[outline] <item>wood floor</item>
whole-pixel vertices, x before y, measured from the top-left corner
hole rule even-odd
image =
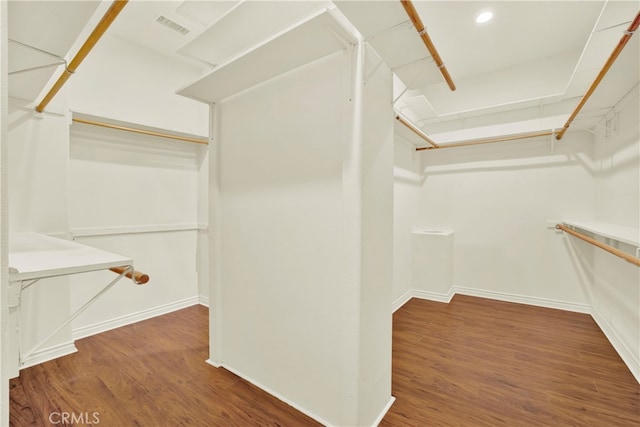
[[[413,299],[394,314],[393,339],[393,395],[398,398],[380,426],[587,426],[591,427],[640,426],[640,386],[601,331],[589,315],[456,295],[449,304]]]
[[[397,399],[381,425],[392,426],[640,426],[640,387],[590,316],[456,295],[450,305],[413,299],[394,315],[393,358],[393,394]],[[316,422],[224,369],[216,369],[203,362],[208,356],[208,310],[200,305],[194,307],[77,341],[78,353],[23,370],[20,377],[11,381],[10,424],[15,427],[59,425],[148,426],[314,426]],[[65,412],[83,418],[81,423],[58,423]]]

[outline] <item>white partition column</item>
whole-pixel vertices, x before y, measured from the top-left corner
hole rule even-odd
[[[210,153],[210,248],[211,364],[224,366],[326,425],[375,425],[391,403],[391,334],[393,129],[391,71],[325,12],[309,19],[183,90],[182,94],[213,103],[214,142]],[[278,64],[261,64],[262,58],[278,56]]]

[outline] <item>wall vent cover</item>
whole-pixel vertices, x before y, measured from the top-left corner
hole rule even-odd
[[[172,20],[161,15],[155,20],[160,24],[166,26],[166,27],[183,35],[185,35],[191,31]]]

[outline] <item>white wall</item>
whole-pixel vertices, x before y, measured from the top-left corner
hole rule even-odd
[[[10,231],[35,231],[43,233],[66,234],[68,226],[67,217],[67,207],[68,191],[67,186],[69,119],[64,112],[48,112],[37,116],[32,107],[23,101],[11,99],[9,116],[9,144],[10,167],[9,173],[10,195]]]
[[[209,135],[207,106],[192,100],[176,95],[175,91],[200,77],[204,70],[180,62],[106,33],[82,64],[69,82],[69,107],[72,111],[105,118],[139,124],[177,132],[199,135]]]
[[[640,229],[640,134],[638,119],[640,114],[638,86],[619,106],[618,131],[609,137],[596,138],[595,153],[597,167],[595,177],[596,203],[596,220]],[[590,294],[593,315],[628,365],[640,383],[640,268],[596,248],[593,253],[593,268],[594,282]],[[619,248],[633,255],[636,248],[620,243]]]
[[[547,221],[573,217],[583,218],[592,215],[594,205],[593,154],[593,140],[586,132],[570,132],[559,142],[553,143],[551,137],[486,145],[426,151],[422,154],[424,181],[421,190],[416,229],[448,228],[454,230],[454,284],[458,291],[495,298],[526,302],[581,311],[589,311],[585,291],[589,282],[582,271],[577,271],[570,256],[555,231],[547,228]]]
[[[401,299],[412,287],[413,275],[411,262],[413,254],[411,233],[417,221],[417,215],[422,181],[421,170],[421,155],[414,150],[416,146],[396,135],[394,146],[394,178],[393,201],[394,210],[393,214],[394,222],[393,245],[393,278],[392,301],[401,303]]]
[[[136,268],[152,277],[145,286],[135,286],[128,280],[124,280],[102,297],[73,323],[75,336],[83,336],[126,323],[150,316],[162,311],[193,304],[197,300],[198,286],[196,259],[198,244],[199,171],[207,150],[206,146],[138,135],[80,124],[72,124],[71,131],[69,177],[69,219],[71,232],[79,242],[132,257]],[[72,277],[72,308],[77,308],[109,281],[113,274],[106,272]]]
[[[207,171],[206,146],[75,124],[72,128],[71,144],[69,217],[71,233],[81,242],[133,257],[138,269],[150,275],[151,279],[147,286],[135,287],[127,280],[117,285],[74,322],[74,336],[79,337],[192,304],[198,301],[199,281],[208,279],[200,257],[206,253],[206,175]],[[98,120],[124,122],[132,127],[151,127],[170,132],[203,135],[209,135],[208,106],[174,94],[176,90],[201,76],[204,70],[139,46],[106,33],[70,81],[67,100],[71,111],[93,116]],[[72,279],[72,306],[77,307],[103,284],[109,275],[95,274]]]

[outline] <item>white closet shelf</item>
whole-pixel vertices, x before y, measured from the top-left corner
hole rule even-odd
[[[584,221],[562,220],[563,224],[569,226],[581,229],[595,234],[599,236],[611,239],[637,247],[640,247],[640,229],[599,221]]]
[[[69,324],[122,278],[134,275],[132,259],[127,257],[84,245],[79,243],[32,232],[12,232],[9,236],[9,254],[8,258],[10,269],[9,276],[10,286],[9,307],[20,310],[21,304],[21,295],[23,291],[41,279],[93,271],[112,269],[118,269],[116,278],[112,280],[90,299],[73,313],[51,333],[28,351],[24,352],[18,346],[19,365],[24,366],[26,360],[36,351]],[[136,283],[142,284],[148,282],[148,275],[145,279]],[[20,317],[18,313],[18,325],[20,325]]]
[[[31,232],[11,232],[9,238],[9,265],[11,269],[9,276],[10,281],[23,281],[106,269],[117,267],[133,265],[133,259],[74,242]]]
[[[179,95],[207,103],[213,103],[233,95],[267,80],[278,76],[315,60],[339,51],[356,42],[354,36],[343,27],[334,17],[328,8],[317,13],[259,45],[227,62],[199,80],[177,91]]]

